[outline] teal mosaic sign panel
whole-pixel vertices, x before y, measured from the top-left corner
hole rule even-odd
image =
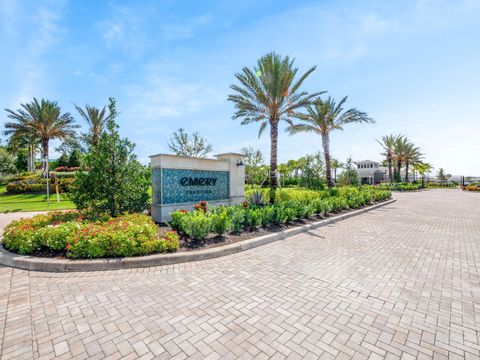
[[[156,189],[153,195],[153,204],[171,204],[194,203],[204,200],[208,201],[221,200],[225,200],[229,198],[229,171],[196,170],[178,169],[154,168],[152,175],[153,188]]]

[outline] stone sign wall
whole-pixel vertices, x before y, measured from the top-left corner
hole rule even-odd
[[[207,201],[213,205],[231,205],[241,203],[244,199],[244,188],[245,178],[243,162],[244,158],[242,154],[229,153],[216,155],[216,159],[210,159],[183,157],[163,154],[151,156],[152,172],[152,217],[158,222],[170,220],[169,213],[178,209],[192,209],[193,205],[203,200]]]

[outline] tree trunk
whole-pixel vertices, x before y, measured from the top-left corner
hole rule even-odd
[[[278,186],[277,181],[277,167],[278,145],[278,121],[274,120],[271,120],[270,123],[271,153],[270,156],[270,203],[273,204],[275,200],[275,192]]]
[[[400,161],[398,161],[397,168],[397,172],[400,179],[400,182],[402,182],[401,175],[401,168],[402,162]]]
[[[393,179],[392,164],[392,156],[390,152],[387,153],[388,173],[390,182],[391,183],[393,183]]]
[[[29,151],[27,163],[27,171],[32,172],[33,172],[34,167],[33,150],[33,144],[29,144],[29,148],[28,146]]]
[[[330,188],[334,186],[331,175],[331,166],[329,146],[329,136],[328,134],[324,134],[323,136],[322,134],[322,144],[324,152],[325,161],[326,173],[327,186]]]
[[[337,169],[335,166],[334,171],[334,182],[336,186],[337,180]]]
[[[46,171],[46,167],[47,163],[46,162],[48,159],[49,144],[48,140],[42,140],[42,158],[43,156],[42,168],[44,172]]]
[[[409,182],[408,169],[409,171],[409,163],[410,162],[406,161],[405,174],[405,182]]]

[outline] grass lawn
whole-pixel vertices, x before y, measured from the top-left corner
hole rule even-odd
[[[36,211],[63,210],[61,209],[74,209],[75,205],[70,201],[66,197],[64,194],[60,194],[60,202],[57,202],[57,197],[54,193],[50,198],[50,203],[46,202],[46,194],[19,194],[13,195],[6,192],[5,186],[0,186],[0,213],[13,212]]]

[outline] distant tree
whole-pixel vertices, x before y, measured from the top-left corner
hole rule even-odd
[[[330,133],[335,130],[342,130],[345,125],[352,123],[374,123],[374,120],[369,117],[366,113],[353,108],[346,110],[342,107],[347,100],[347,95],[338,102],[338,103],[331,97],[324,101],[319,98],[311,105],[306,108],[306,114],[298,114],[296,117],[302,121],[298,124],[291,123],[287,129],[291,135],[301,132],[312,132],[320,135],[324,152],[326,171],[326,175],[328,187],[334,186],[331,176],[330,141]]]
[[[57,160],[57,166],[62,167],[68,167],[69,165],[69,157],[66,152],[63,152],[59,158]]]
[[[81,156],[80,151],[77,149],[73,149],[69,157],[68,162],[68,166],[71,167],[78,167],[80,166],[80,162]]]
[[[206,155],[212,151],[212,145],[208,143],[207,139],[200,136],[198,132],[195,132],[191,135],[185,132],[184,128],[180,128],[172,134],[169,141],[168,146],[169,150],[177,155],[181,156],[196,157],[206,157]]]
[[[62,140],[69,137],[75,136],[75,129],[78,128],[72,116],[68,113],[62,114],[60,108],[56,102],[43,99],[39,101],[35,97],[31,103],[21,104],[21,109],[14,111],[7,109],[8,117],[14,121],[5,123],[6,130],[5,133],[12,134],[19,133],[39,140],[41,145],[43,158],[48,158],[50,140],[54,139],[58,139]]]
[[[344,171],[340,174],[338,178],[338,182],[340,186],[351,186],[351,185],[355,186],[359,184],[358,175],[357,170],[356,170],[351,157],[349,157],[346,161],[344,167]]]
[[[261,183],[263,176],[264,178],[265,167],[263,166],[264,160],[263,156],[260,150],[256,149],[251,146],[248,146],[241,149],[241,153],[245,156],[245,173],[247,182],[251,183],[252,186],[257,183]]]
[[[87,122],[90,127],[90,133],[87,137],[87,142],[91,145],[96,146],[103,131],[107,120],[106,113],[106,108],[104,107],[101,109],[91,106],[87,104],[84,109],[76,105],[74,106],[82,118]]]
[[[228,96],[228,100],[233,102],[235,109],[233,119],[241,119],[241,125],[260,123],[259,136],[269,127],[270,133],[270,192],[270,202],[273,203],[275,199],[275,191],[277,187],[278,145],[278,131],[280,122],[288,120],[323,92],[310,94],[300,89],[305,79],[314,71],[316,67],[311,68],[297,78],[298,68],[294,67],[294,60],[272,52],[261,57],[257,62],[257,66],[252,69],[244,67],[241,72],[234,74],[240,84],[235,84],[230,87],[235,93]]]
[[[324,187],[325,181],[325,165],[323,159],[323,155],[321,152],[320,152],[302,157],[302,165],[299,182],[299,185],[311,189],[320,189]]]
[[[445,174],[445,170],[443,168],[439,168],[439,170],[437,174],[438,179],[441,181],[446,181],[447,179],[446,175]]]
[[[16,162],[16,157],[11,154],[7,151],[7,149],[2,146],[1,148],[0,146],[0,174],[3,175],[12,174],[17,172],[17,169],[15,164]]]
[[[80,211],[84,209],[100,214],[105,213],[114,217],[126,212],[130,213],[141,212],[147,208],[149,200],[148,190],[149,183],[145,167],[139,163],[133,151],[135,145],[128,140],[120,137],[115,119],[117,115],[115,100],[110,97],[109,114],[106,125],[106,129],[101,135],[97,145],[92,147],[90,152],[86,155],[84,160],[85,166],[82,171],[77,172],[75,183],[70,193],[72,200]]]
[[[386,161],[388,169],[388,176],[391,184],[394,182],[394,175],[392,169],[394,159],[394,155],[395,147],[398,142],[403,136],[401,135],[385,135],[387,136],[382,136],[381,140],[376,140],[382,147],[385,152],[381,154],[386,157]]]
[[[343,168],[344,164],[340,161],[337,159],[332,158],[330,164],[334,174],[333,178],[335,185],[337,182],[337,170]]]

